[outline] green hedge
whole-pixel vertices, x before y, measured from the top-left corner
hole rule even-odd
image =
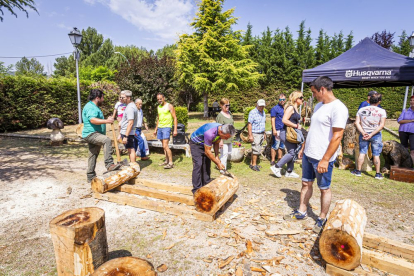
[[[252,107],[248,107],[244,108],[244,119],[246,125],[248,122],[248,118],[250,111],[254,109],[256,107],[254,106]],[[264,110],[266,114],[269,114],[269,112],[266,107]]]
[[[180,123],[185,125],[186,131],[188,127],[188,111],[186,107],[175,107],[175,111],[177,119],[177,123]]]
[[[26,129],[33,129],[46,126],[48,119],[55,117],[59,118],[63,121],[65,125],[72,124],[76,124],[78,121],[77,96],[76,79],[58,78],[33,78],[25,76],[6,76],[0,78],[0,131],[10,131]],[[91,83],[91,81],[81,81],[80,85],[81,93],[81,100],[82,108],[87,102],[90,89],[94,87],[102,89],[105,93],[104,104],[101,109],[106,117],[113,112],[113,107],[118,98],[119,88],[112,83],[105,82]]]

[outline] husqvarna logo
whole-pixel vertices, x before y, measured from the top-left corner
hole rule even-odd
[[[392,74],[392,70],[372,70],[368,71],[350,70],[346,70],[345,75],[346,78],[355,77],[365,77],[384,76],[391,76]]]
[[[346,70],[346,72],[345,76],[348,78],[352,77],[352,70]]]

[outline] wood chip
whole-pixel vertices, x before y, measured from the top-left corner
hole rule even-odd
[[[160,272],[164,272],[168,269],[167,265],[163,264],[159,266],[158,265],[157,270]]]
[[[165,238],[167,234],[167,230],[166,228],[163,232],[162,240],[165,240]]]
[[[215,233],[208,233],[208,235],[207,233],[208,237],[213,238],[217,237],[217,234]]]
[[[258,272],[265,272],[267,271],[261,268],[255,267],[250,267],[251,271]]]
[[[285,229],[280,229],[282,230],[270,231],[272,230],[265,231],[265,234],[269,236],[282,235],[292,235],[299,234],[303,232],[303,230],[299,230]]]
[[[207,258],[205,259],[203,259],[203,261],[208,263],[212,263],[213,259]]]
[[[219,264],[219,268],[221,269],[223,268],[231,262],[235,257],[236,256],[231,256],[225,259],[220,261]]]
[[[252,242],[249,240],[247,240],[246,243],[246,253],[250,255],[253,253],[253,249]]]
[[[235,276],[243,276],[243,270],[241,266],[237,267],[237,268],[235,272]]]
[[[147,254],[146,258],[149,259],[151,259],[153,257],[149,254]]]
[[[174,247],[175,245],[175,243],[174,243],[169,246],[163,249],[168,250]]]

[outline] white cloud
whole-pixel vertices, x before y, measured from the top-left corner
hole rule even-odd
[[[164,40],[169,41],[178,38],[178,34],[189,32],[190,28],[189,24],[194,16],[194,10],[195,8],[191,0],[157,0],[153,1],[143,0],[83,0],[89,4],[101,3],[109,7],[113,13],[117,14],[138,28],[152,33]]]
[[[68,26],[64,25],[66,24],[61,23],[56,26],[63,29],[66,29],[70,31],[71,29],[72,31],[72,28]]]

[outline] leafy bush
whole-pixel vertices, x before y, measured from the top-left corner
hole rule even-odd
[[[248,122],[248,118],[250,111],[254,109],[256,107],[248,107],[244,108],[244,119],[246,125]],[[264,112],[265,110],[265,114],[269,114],[268,110],[265,107]]]
[[[204,103],[203,102],[199,102],[196,107],[196,111],[199,112],[204,112]]]
[[[397,111],[395,112],[394,112],[393,116],[388,116],[393,118],[395,119],[398,119],[400,116],[402,112],[403,111]]]
[[[98,81],[102,81],[104,80],[109,81],[113,81],[114,79],[114,73],[117,71],[112,71],[106,67],[102,66],[97,67],[95,68],[91,66],[84,66],[86,67],[81,67],[79,70],[79,78],[85,80]]]
[[[58,78],[35,78],[24,76],[6,76],[0,78],[0,131],[8,131],[26,129],[32,129],[46,126],[47,120],[53,117],[61,118],[65,125],[72,124],[77,124],[78,120],[77,90],[76,85],[76,79]],[[103,90],[105,94],[105,100],[101,109],[106,117],[112,113],[114,105],[118,98],[119,88],[112,83],[103,82],[95,83],[83,80],[80,83],[81,100],[82,108],[88,101],[88,96],[91,88],[99,88]]]
[[[186,129],[187,129],[188,125],[188,112],[186,107],[175,107],[175,110],[177,119],[177,123],[179,123],[184,124]]]

